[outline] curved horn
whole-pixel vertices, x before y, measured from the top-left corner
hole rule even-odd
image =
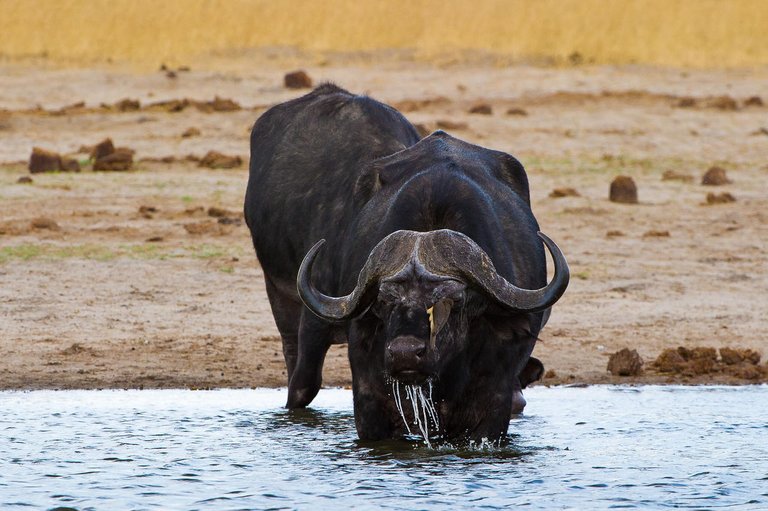
[[[479,287],[499,302],[511,310],[519,312],[540,312],[552,306],[562,296],[569,282],[570,274],[566,259],[556,244],[548,237],[541,232],[537,233],[549,250],[554,262],[555,271],[552,281],[543,288],[532,290],[520,288],[509,282],[498,273],[488,255],[472,240],[465,235],[454,231],[448,231],[452,239],[461,240],[464,247],[456,247],[450,255],[441,252],[430,254],[429,258],[439,265],[441,270],[451,273],[459,272],[462,276]],[[433,249],[438,248],[431,242]]]
[[[372,302],[371,292],[382,276],[392,274],[407,264],[409,255],[415,243],[415,233],[404,231],[398,231],[386,237],[373,248],[359,274],[356,287],[349,295],[337,297],[328,296],[316,289],[312,283],[311,275],[312,265],[326,240],[320,240],[307,253],[302,262],[297,275],[297,288],[299,296],[308,309],[319,317],[328,321],[343,321],[359,315]]]

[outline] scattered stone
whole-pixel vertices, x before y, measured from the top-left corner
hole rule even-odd
[[[756,365],[760,363],[761,355],[757,352],[750,349],[737,349],[726,347],[720,348],[719,352],[723,363],[727,365],[735,365],[744,362],[748,362],[749,364]]]
[[[667,230],[648,230],[650,231],[646,231],[643,235],[643,238],[657,237],[670,237],[670,232]]]
[[[608,230],[606,234],[607,237],[618,237],[625,236],[625,233],[619,230]]]
[[[230,156],[211,150],[199,162],[198,166],[214,169],[226,169],[240,167],[242,164],[242,158],[239,156]]]
[[[634,204],[638,203],[638,194],[636,185],[633,179],[628,176],[617,176],[612,182],[610,186],[609,200],[613,202],[629,204]]]
[[[610,356],[607,368],[609,372],[615,376],[635,376],[641,374],[644,362],[636,350],[629,350],[627,347]]]
[[[217,222],[222,225],[241,225],[243,222],[241,218],[237,217],[232,217],[226,216],[224,217],[218,218]]]
[[[207,212],[208,216],[213,217],[219,218],[228,216],[232,216],[235,214],[228,210],[215,206],[211,206]]]
[[[445,105],[451,102],[449,98],[442,96],[435,96],[437,97],[432,97],[420,99],[407,99],[394,103],[395,108],[401,112],[412,112],[432,107]]]
[[[62,170],[62,160],[60,154],[50,151],[48,151],[38,147],[33,147],[32,154],[31,154],[28,168],[31,173],[35,173],[50,172]]]
[[[752,96],[748,98],[744,101],[744,106],[749,107],[760,107],[764,106],[764,102],[760,96]]]
[[[140,110],[141,106],[139,101],[134,99],[125,98],[119,101],[114,105],[117,110],[121,112],[127,112],[136,111]]]
[[[138,210],[139,214],[145,218],[149,219],[153,218],[153,214],[158,212],[158,209],[154,206],[141,205]]]
[[[33,183],[33,179],[31,177],[27,176],[22,176],[18,178],[17,183],[20,184],[31,184]]]
[[[694,181],[694,177],[692,175],[688,174],[679,173],[673,170],[666,170],[662,175],[662,181],[679,181],[685,183],[691,183]]]
[[[163,110],[170,113],[177,113],[182,111],[191,105],[191,102],[186,98],[181,100],[177,99],[168,100],[164,101],[156,102],[149,105],[150,108],[155,109]]]
[[[31,220],[31,227],[35,229],[48,230],[52,230],[56,231],[60,230],[60,226],[52,219],[45,217],[39,217]]]
[[[98,160],[107,156],[115,152],[115,148],[113,142],[110,138],[106,138],[97,144],[93,146],[90,152],[90,157],[95,160]]]
[[[751,133],[751,135],[768,135],[768,128],[764,127],[762,127],[758,129]]]
[[[165,74],[165,76],[169,79],[175,79],[177,78],[177,74],[176,72],[172,70],[168,70]]]
[[[210,101],[206,103],[213,111],[220,112],[228,112],[241,110],[242,107],[236,102],[230,99],[224,98],[220,98],[219,96],[215,96],[214,100]]]
[[[573,188],[568,187],[566,188],[557,188],[552,191],[549,195],[550,198],[575,197],[580,197],[579,192]]]
[[[686,361],[678,351],[677,349],[669,348],[662,351],[662,352],[653,363],[659,372],[666,373],[673,373],[681,371],[685,367]]]
[[[731,183],[732,181],[727,178],[726,171],[722,167],[716,166],[711,166],[707,171],[702,178],[702,185],[715,186],[719,186]]]
[[[684,97],[680,98],[676,105],[677,107],[684,108],[690,108],[695,107],[697,103],[695,98],[686,96],[688,97]]]
[[[689,362],[690,368],[694,375],[706,374],[710,373],[714,368],[717,361],[717,351],[713,348],[703,347],[690,349],[679,347],[678,350],[685,360]]]
[[[78,160],[74,158],[70,157],[63,156],[61,159],[62,165],[61,170],[71,172],[80,172],[81,168]]]
[[[731,203],[736,201],[736,198],[732,194],[727,192],[723,192],[718,194],[711,192],[706,195],[706,204],[710,205],[719,204]]]
[[[525,109],[517,107],[511,107],[513,108],[509,108],[506,112],[507,115],[518,116],[527,116],[529,115],[527,111]]]
[[[195,222],[184,224],[184,228],[188,233],[193,235],[208,234],[218,232],[218,225],[216,222],[209,220],[204,220],[206,221]]]
[[[492,115],[492,108],[489,104],[483,103],[472,106],[467,113],[473,114],[486,115]]]
[[[313,84],[312,80],[306,72],[302,70],[298,70],[293,72],[287,73],[284,77],[284,87],[292,89],[311,88]]]
[[[468,124],[465,122],[458,122],[447,120],[436,120],[436,126],[438,129],[455,130],[464,130],[468,128]]]
[[[735,111],[739,109],[737,101],[733,98],[729,96],[719,96],[709,101],[708,106],[722,110],[731,111]]]
[[[133,164],[133,157],[134,151],[127,148],[117,148],[114,152],[104,157],[96,159],[93,165],[93,170],[98,171],[123,171],[130,170]]]
[[[548,379],[555,378],[557,377],[557,373],[552,369],[548,369],[550,370],[547,370],[544,376],[544,378]]]
[[[198,128],[194,127],[190,127],[181,134],[182,139],[183,138],[187,138],[199,136],[201,135],[201,132]]]
[[[155,236],[148,238],[144,241],[152,243],[165,241],[163,240],[165,239],[161,236]]]

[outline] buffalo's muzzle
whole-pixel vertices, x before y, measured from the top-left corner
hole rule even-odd
[[[433,364],[428,351],[427,341],[413,336],[399,336],[387,344],[385,358],[385,366],[392,377],[408,384],[416,384],[425,381],[433,371]]]

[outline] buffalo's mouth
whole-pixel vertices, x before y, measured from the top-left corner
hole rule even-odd
[[[416,370],[402,370],[395,373],[391,373],[391,377],[395,380],[408,385],[420,385],[427,381],[430,377],[430,375]]]

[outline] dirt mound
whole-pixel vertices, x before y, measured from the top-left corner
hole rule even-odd
[[[641,374],[644,362],[637,351],[624,348],[610,356],[607,369],[612,374],[616,376],[636,376]]]
[[[492,115],[493,111],[491,105],[484,103],[480,103],[482,104],[477,104],[471,107],[467,112],[471,114],[488,115]]]
[[[709,186],[719,186],[732,183],[732,181],[727,177],[725,169],[721,167],[717,166],[711,166],[703,176],[701,184]]]
[[[613,202],[629,204],[638,204],[638,194],[637,187],[633,179],[628,176],[618,176],[611,182],[609,194],[609,200]]]
[[[313,84],[312,80],[306,72],[302,70],[299,70],[285,74],[284,79],[284,87],[292,89],[311,88]]]
[[[552,191],[549,195],[550,198],[575,197],[580,197],[579,193],[576,189],[568,187],[563,188],[557,188]]]
[[[731,203],[736,201],[736,198],[731,194],[727,192],[717,194],[711,192],[706,195],[706,204],[710,205],[719,204]]]
[[[655,369],[661,373],[669,373],[688,377],[706,375],[723,374],[747,380],[761,380],[768,379],[768,365],[759,366],[761,355],[754,350],[725,347],[720,349],[718,358],[718,349],[707,347],[688,348],[681,346],[677,348],[665,349],[652,364]]]
[[[79,163],[76,159],[60,155],[59,153],[48,151],[38,147],[33,147],[32,153],[30,157],[28,168],[31,173],[53,172],[57,171],[76,172],[80,172],[80,167]]]
[[[134,151],[131,149],[122,147],[116,148],[112,147],[112,151],[95,159],[93,166],[93,171],[124,171],[132,169]],[[107,147],[102,149],[102,155],[104,149],[110,149]],[[111,140],[109,142],[111,145]]]
[[[679,173],[673,170],[666,170],[662,175],[662,181],[677,181],[685,183],[691,183],[695,180],[693,176],[689,174]]]
[[[204,167],[212,169],[227,169],[240,167],[242,164],[242,158],[239,156],[233,156],[225,155],[219,152],[211,150],[200,160],[199,165],[200,167]]]

